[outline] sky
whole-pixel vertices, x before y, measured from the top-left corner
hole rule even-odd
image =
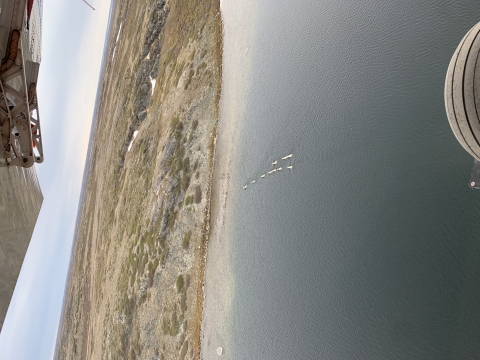
[[[111,0],[89,0],[95,11],[90,8],[81,0],[43,0],[42,57],[37,88],[45,161],[35,165],[44,200],[30,244],[21,270],[0,337],[0,360],[9,359],[53,359],[73,238],[79,199],[100,69]]]

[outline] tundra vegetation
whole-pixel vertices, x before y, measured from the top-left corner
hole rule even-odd
[[[200,354],[200,331],[203,300],[204,259],[208,234],[210,188],[221,82],[222,34],[219,0],[192,1],[188,0],[128,0],[115,2],[109,38],[106,43],[107,58],[99,87],[97,110],[93,125],[89,151],[60,328],[55,357],[59,359],[197,359]]]

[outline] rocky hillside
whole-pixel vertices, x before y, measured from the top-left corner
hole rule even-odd
[[[196,359],[199,355],[205,249],[208,238],[209,201],[221,79],[221,20],[218,0],[191,1],[187,0],[128,0],[116,2],[110,39],[106,39],[110,55],[101,79],[99,112],[94,124],[91,158],[88,164],[88,176],[81,207],[56,354],[56,359]]]

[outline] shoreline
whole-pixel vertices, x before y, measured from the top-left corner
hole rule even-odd
[[[196,356],[201,360],[202,338],[205,309],[205,292],[207,260],[212,228],[211,220],[212,216],[212,197],[215,192],[215,160],[217,152],[217,144],[219,131],[220,115],[220,102],[222,87],[222,70],[223,63],[222,59],[223,53],[223,21],[221,15],[220,8],[217,16],[220,15],[220,21],[217,22],[218,28],[216,28],[217,36],[219,35],[220,43],[216,48],[217,52],[219,69],[219,75],[217,79],[217,86],[216,97],[214,101],[215,107],[214,111],[217,121],[214,127],[213,134],[210,140],[210,147],[211,155],[209,158],[209,177],[206,192],[206,199],[207,203],[205,207],[206,212],[203,225],[202,239],[198,256],[200,261],[199,272],[197,279],[199,285],[197,288],[196,316],[195,331],[196,343],[198,347],[195,350]]]
[[[232,326],[231,318],[235,287],[232,259],[231,233],[233,222],[232,205],[239,194],[238,176],[235,164],[243,122],[246,106],[245,100],[250,82],[251,52],[253,41],[253,30],[256,22],[255,11],[256,4],[252,1],[247,1],[248,4],[227,3],[223,1],[220,5],[221,21],[223,29],[222,52],[221,91],[219,105],[219,120],[214,151],[212,180],[211,184],[209,225],[210,231],[206,247],[203,289],[203,302],[200,347],[201,359],[231,358],[232,352],[231,330]],[[222,355],[217,353],[218,347],[222,348]]]
[[[214,355],[217,347],[230,348],[229,340],[221,333],[225,334],[224,327],[230,306],[232,286],[231,281],[231,271],[228,260],[229,246],[227,233],[228,229],[226,207],[229,196],[229,189],[231,173],[231,152],[227,150],[229,142],[225,141],[228,130],[225,123],[220,123],[217,132],[211,188],[210,201],[209,234],[205,252],[202,309],[201,336],[200,340],[201,348],[201,359],[208,359],[210,354]]]

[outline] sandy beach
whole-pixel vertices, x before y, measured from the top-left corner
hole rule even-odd
[[[210,231],[211,231],[208,246],[205,273],[204,307],[201,340],[202,346],[201,352],[203,360],[217,356],[217,348],[222,347],[227,355],[229,346],[228,335],[228,321],[233,293],[232,270],[230,266],[230,248],[228,232],[230,219],[226,211],[227,205],[230,200],[229,192],[232,169],[232,143],[227,142],[232,136],[225,127],[229,124],[224,123],[220,125],[217,141],[217,148],[223,151],[216,151],[215,164],[218,170],[214,171],[214,175],[212,183]]]
[[[221,1],[221,10],[224,33],[222,75],[222,90],[220,102],[220,118],[216,140],[211,198],[210,219],[210,235],[207,250],[205,273],[204,304],[201,340],[201,351],[202,359],[231,358],[231,319],[232,303],[235,294],[234,275],[231,259],[232,246],[229,235],[232,230],[233,215],[230,210],[235,202],[235,197],[242,194],[235,162],[245,111],[245,99],[250,80],[251,45],[253,41],[253,31],[255,24],[255,4],[251,2],[239,4],[232,1]],[[223,354],[217,354],[221,346]]]

